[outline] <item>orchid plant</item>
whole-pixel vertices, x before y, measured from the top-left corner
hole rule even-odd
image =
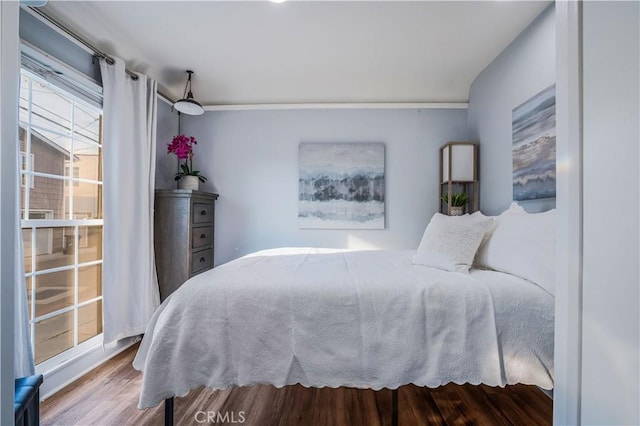
[[[199,170],[193,170],[193,146],[197,144],[196,139],[192,136],[176,135],[168,145],[167,152],[175,154],[179,160],[184,160],[184,163],[180,165],[181,172],[178,172],[175,176],[175,180],[178,181],[185,176],[194,176],[198,177],[199,181],[203,183],[208,179],[201,175]]]

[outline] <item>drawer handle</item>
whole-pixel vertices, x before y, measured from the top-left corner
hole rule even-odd
[[[201,216],[206,216],[207,212],[206,210],[201,210]]]
[[[203,257],[200,258],[200,263],[204,263],[205,262],[205,258]]]
[[[204,233],[200,235],[201,240],[202,239],[205,239],[206,237],[206,233],[205,235]]]

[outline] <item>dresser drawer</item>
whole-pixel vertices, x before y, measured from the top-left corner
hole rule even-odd
[[[212,267],[213,261],[213,249],[201,250],[203,251],[194,252],[192,255],[192,275],[202,270],[208,269]]]
[[[209,223],[213,223],[213,204],[203,203],[193,203],[193,224]]]
[[[213,227],[201,227],[197,228],[192,228],[192,248],[197,248],[207,246],[212,244],[213,238]]]

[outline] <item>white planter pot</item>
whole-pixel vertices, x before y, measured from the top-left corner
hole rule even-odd
[[[453,216],[459,216],[463,215],[464,207],[465,206],[452,206],[450,209],[450,215]]]
[[[198,177],[196,176],[188,175],[182,177],[179,182],[179,189],[199,190],[199,184],[200,182]]]

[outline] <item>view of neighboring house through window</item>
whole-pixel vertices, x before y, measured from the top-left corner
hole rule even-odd
[[[64,359],[101,338],[102,328],[102,244],[103,236],[102,203],[102,170],[101,111],[23,69],[20,87],[19,146],[21,154],[21,208],[22,230],[25,253],[24,258],[32,341],[36,364]]]

